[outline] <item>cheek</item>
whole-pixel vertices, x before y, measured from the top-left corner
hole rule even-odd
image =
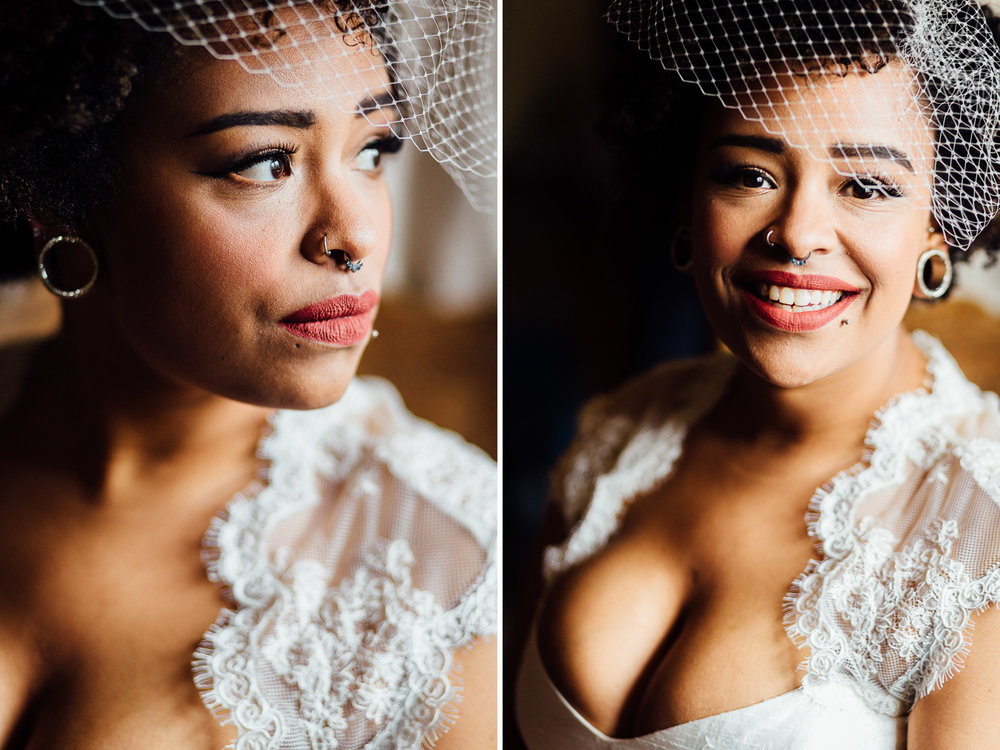
[[[692,226],[695,266],[708,270],[725,268],[737,261],[743,251],[751,233],[749,222],[750,217],[747,211],[737,211],[717,199],[700,202],[694,213]]]
[[[182,200],[170,202],[165,200],[151,205],[137,205],[131,220],[122,226],[112,253],[113,273],[118,295],[133,304],[165,311],[195,309],[222,314],[228,305],[245,308],[239,301],[250,290],[265,290],[274,286],[282,276],[291,232],[279,229],[286,223],[267,211],[251,213],[228,211],[225,205]]]

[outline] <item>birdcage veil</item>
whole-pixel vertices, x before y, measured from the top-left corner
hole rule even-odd
[[[182,45],[201,46],[220,59],[236,60],[249,72],[269,75],[281,85],[304,88],[312,96],[339,101],[347,94],[362,96],[371,86],[370,70],[387,70],[392,84],[391,104],[398,112],[390,123],[396,135],[410,140],[442,165],[478,210],[492,210],[495,200],[497,133],[496,98],[496,15],[492,0],[75,0],[81,5],[101,7],[115,18],[132,19],[151,32],[168,32]],[[330,64],[333,54],[351,54],[352,74]],[[344,45],[329,45],[330,37],[343,38]]]
[[[615,0],[609,9],[609,20],[652,58],[727,107],[737,108],[746,119],[760,121],[767,131],[798,147],[814,144],[843,130],[846,121],[856,125],[875,110],[898,111],[903,153],[933,153],[924,175],[931,187],[926,203],[951,246],[967,250],[1000,208],[1000,168],[997,139],[1000,122],[1000,52],[980,7],[972,0],[794,0]],[[809,98],[853,75],[876,75],[895,66],[913,85],[880,88],[875,102],[871,97],[852,99],[849,87],[839,86],[837,96],[823,99],[831,105],[806,117],[790,117],[787,105],[790,93]],[[823,154],[838,172],[881,190],[878,182],[867,182],[873,162],[886,162],[882,148],[848,143],[838,152],[835,141]]]

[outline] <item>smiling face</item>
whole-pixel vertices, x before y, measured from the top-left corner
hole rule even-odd
[[[751,369],[775,385],[791,387],[821,380],[895,344],[913,291],[918,257],[939,235],[930,235],[930,177],[933,165],[933,141],[924,118],[914,108],[895,103],[913,101],[899,92],[912,90],[912,78],[898,65],[891,65],[874,74],[823,75],[824,84],[810,88],[785,87],[781,104],[761,103],[756,107],[765,122],[745,120],[738,111],[718,106],[708,111],[696,170],[692,209],[693,270],[702,303],[718,336]],[[808,259],[804,265],[791,264],[790,257]]]
[[[124,123],[122,176],[116,196],[104,205],[87,232],[106,258],[91,304],[103,305],[128,343],[151,368],[172,380],[245,402],[277,407],[312,408],[339,400],[354,373],[370,332],[390,244],[391,206],[380,162],[384,153],[397,150],[400,144],[389,129],[394,116],[389,79],[374,47],[328,34],[322,43],[330,57],[323,74],[351,82],[332,98],[315,96],[308,66],[300,66],[305,88],[283,87],[266,75],[247,73],[237,62],[216,60],[199,48],[185,53],[178,70],[135,94]],[[346,268],[346,258],[364,263],[357,273]]]

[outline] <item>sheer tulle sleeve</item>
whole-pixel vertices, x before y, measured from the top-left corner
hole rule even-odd
[[[273,433],[260,447],[266,470],[260,489],[232,502],[225,517],[217,520],[206,541],[210,576],[225,586],[234,606],[224,611],[196,655],[195,670],[207,706],[241,729],[236,748],[409,748],[433,742],[460,709],[460,685],[452,668],[454,652],[479,637],[497,633],[496,546],[497,490],[495,464],[482,453],[457,437],[409,415],[391,386],[378,380],[354,383],[340,403],[319,412],[281,412],[274,418]]]

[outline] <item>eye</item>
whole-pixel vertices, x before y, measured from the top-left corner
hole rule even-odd
[[[878,200],[903,196],[902,190],[891,181],[876,177],[857,177],[845,183],[843,190],[851,197],[862,201]]]
[[[256,182],[273,182],[292,175],[290,154],[283,151],[272,151],[260,155],[253,161],[239,166],[243,167],[232,173],[244,179]]]
[[[362,171],[373,171],[377,170],[381,163],[382,152],[377,148],[370,146],[363,149],[359,152],[354,161],[355,168]]]
[[[756,169],[744,169],[740,171],[737,183],[742,187],[753,189],[773,189],[775,186],[767,174],[760,170]]]
[[[363,172],[377,172],[381,166],[383,155],[398,152],[402,147],[403,143],[401,139],[395,136],[389,136],[367,143],[355,157],[353,161],[354,168]]]
[[[773,178],[764,170],[756,167],[741,165],[727,165],[716,172],[713,179],[720,184],[737,188],[755,191],[770,190],[777,188]]]

